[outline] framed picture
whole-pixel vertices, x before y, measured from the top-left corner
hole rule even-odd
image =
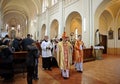
[[[108,37],[109,39],[113,39],[113,30],[110,29],[108,32]]]
[[[118,40],[120,40],[120,28],[118,28]]]

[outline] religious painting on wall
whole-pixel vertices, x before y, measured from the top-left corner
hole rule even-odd
[[[118,40],[120,40],[120,28],[118,28]]]
[[[113,39],[113,30],[110,29],[108,32],[108,37],[109,39]]]

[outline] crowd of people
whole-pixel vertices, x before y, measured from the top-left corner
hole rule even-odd
[[[38,40],[36,41],[35,41],[32,39],[30,34],[27,34],[27,37],[23,39],[17,37],[12,40],[11,41],[8,35],[6,35],[0,42],[0,56],[2,56],[2,46],[4,45],[8,46],[8,47],[12,54],[14,52],[24,51],[28,51],[27,60],[26,58],[27,72],[27,80],[28,84],[32,84],[32,79],[39,79],[38,76],[38,64],[39,60],[38,59],[40,55],[42,59],[42,68],[43,70],[47,70],[51,71],[52,70],[52,66],[56,66],[56,67],[60,68],[60,72],[62,76],[64,79],[68,79],[70,75],[70,66],[74,63],[76,71],[81,72],[82,74],[83,70],[83,52],[84,44],[82,40],[82,36],[80,35],[78,35],[78,39],[75,41],[73,45],[69,40],[69,37],[65,34],[65,31],[60,39],[49,40],[49,38],[48,36],[44,36],[44,39],[39,42]],[[12,56],[13,54],[11,56],[12,59],[10,60],[13,60]],[[13,73],[12,76],[10,77],[13,77]]]
[[[14,70],[13,65],[14,61],[13,54],[15,52],[23,51],[27,51],[28,53],[26,58],[26,62],[25,62],[27,69],[27,80],[28,84],[32,84],[32,79],[38,80],[38,63],[39,53],[39,49],[37,48],[36,41],[35,41],[32,39],[30,34],[27,34],[27,37],[23,39],[22,39],[18,37],[17,37],[12,40],[11,40],[9,36],[7,34],[0,42],[0,60],[3,60],[0,63],[0,68],[1,68],[5,70],[5,69],[7,70],[8,68],[9,72],[7,72],[0,74],[4,79],[5,80],[9,80],[13,79],[14,75]]]
[[[71,43],[68,36],[67,36],[65,32],[64,32],[62,36],[63,37],[58,40],[59,39],[55,39],[51,41],[47,40],[49,39],[48,36],[45,36],[44,40],[42,41],[40,45],[41,45],[42,55],[41,53],[42,59],[42,66],[43,70],[51,70],[49,71],[53,70],[51,68],[52,64],[51,66],[52,62],[51,59],[56,58],[54,59],[58,62],[53,63],[60,68],[60,72],[62,76],[64,79],[68,79],[69,77],[70,70],[70,66],[74,63],[76,71],[82,73],[83,71],[83,48],[85,48],[84,44],[82,40],[82,36],[80,35],[78,35],[78,40],[77,38],[73,45],[72,43]]]

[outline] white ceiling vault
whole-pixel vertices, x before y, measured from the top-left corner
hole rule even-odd
[[[13,13],[12,14],[16,13],[17,14],[18,13],[23,16],[25,16],[29,18],[31,18],[38,14],[39,14],[40,9],[41,5],[40,7],[40,1],[38,0],[2,0],[0,1],[1,3],[1,9],[4,16],[5,18],[5,15],[9,14]]]
[[[41,8],[41,3],[40,1],[42,0],[0,0],[0,7],[1,15],[4,27],[2,28],[5,28],[6,24],[8,24],[10,29],[13,25],[16,29],[19,24],[21,27],[22,32],[25,33],[26,29],[24,28],[27,28],[28,24],[25,23],[27,22],[35,19],[36,16],[40,14]]]
[[[24,28],[27,28],[28,24],[25,23],[35,19],[36,17],[37,16],[41,14],[42,12],[42,1],[44,0],[0,0],[0,12],[2,17],[3,25],[5,26],[7,23],[10,27],[12,26],[16,26],[16,28],[19,24],[20,25],[22,29],[20,30],[27,30]],[[101,15],[102,19],[100,19],[101,21],[102,26],[103,24],[107,24],[104,22],[108,22],[106,23],[108,24],[112,23],[112,20],[115,20],[113,19],[118,17],[118,21],[120,18],[120,0],[108,0],[111,2],[107,3],[107,5],[103,10],[104,10],[102,14]],[[49,0],[50,3],[51,0]],[[25,33],[25,31],[22,32]],[[101,8],[99,9],[102,10]]]
[[[111,13],[114,18],[115,18],[120,10],[120,0],[112,0],[108,5],[106,9],[107,10]]]

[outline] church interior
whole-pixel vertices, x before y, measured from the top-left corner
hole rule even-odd
[[[0,40],[6,36],[4,35],[9,35],[12,40],[16,37],[23,38],[21,39],[26,38],[27,34],[30,34],[32,38],[36,41],[40,41],[43,40],[46,35],[51,39],[60,39],[62,36],[63,32],[67,32],[66,33],[69,38],[71,42],[77,39],[78,34],[82,36],[82,41],[83,41],[86,48],[84,50],[84,56],[83,73],[79,73],[75,71],[74,65],[71,65],[70,72],[70,78],[66,80],[62,78],[58,68],[56,67],[52,67],[52,71],[46,71],[42,70],[42,62],[41,55],[39,59],[38,74],[39,80],[35,80],[34,79],[33,84],[83,84],[120,84],[120,75],[119,71],[120,67],[119,61],[120,63],[120,0],[0,0]],[[22,72],[24,73],[15,74],[14,79],[13,81],[3,81],[1,77],[0,78],[0,84],[27,84],[26,73]],[[95,47],[96,41],[95,41],[98,37],[97,38],[95,34],[97,29],[99,29],[99,38],[100,44],[103,48],[104,49],[100,49],[100,54],[102,51],[101,58],[102,59],[96,58],[97,54],[94,52],[96,51]],[[0,72],[1,74],[1,69]]]

